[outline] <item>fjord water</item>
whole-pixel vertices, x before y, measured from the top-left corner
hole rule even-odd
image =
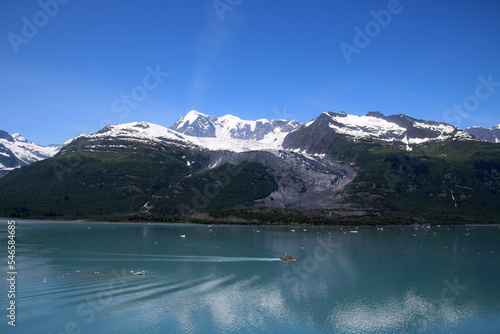
[[[410,227],[323,228],[279,226],[230,226],[135,224],[18,221],[16,233],[17,280],[16,285],[16,328],[7,325],[8,287],[4,278],[1,284],[0,304],[4,314],[0,332],[5,333],[285,333],[498,333],[500,326],[500,228],[495,226],[414,228]],[[5,276],[7,270],[7,224],[2,224],[1,238],[5,256],[0,267]],[[278,259],[285,251],[298,258],[296,262],[286,263]],[[132,275],[131,271],[146,270],[145,276]]]

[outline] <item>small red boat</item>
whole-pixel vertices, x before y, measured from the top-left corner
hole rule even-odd
[[[283,261],[296,261],[296,258],[286,254],[285,252],[285,255],[280,258]]]

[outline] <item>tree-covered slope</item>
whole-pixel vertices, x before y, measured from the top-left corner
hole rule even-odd
[[[372,148],[359,157],[357,163],[359,170],[357,177],[347,190],[351,195],[350,200],[375,209],[381,214],[419,217],[433,221],[463,222],[467,221],[484,222],[500,221],[500,147],[496,144],[456,141],[444,142],[414,147],[413,151],[407,152],[382,146]]]
[[[13,171],[1,180],[0,187],[3,190],[0,195],[0,215],[12,217],[68,217],[72,218],[95,217],[116,213],[133,211],[148,201],[152,193],[168,186],[177,179],[193,171],[195,166],[187,166],[181,157],[185,152],[176,149],[168,154],[161,154],[154,152],[131,153],[127,152],[75,152],[56,156]]]
[[[276,184],[263,166],[257,163],[243,163],[237,166],[226,164],[205,173],[196,174],[205,162],[200,151],[173,145],[153,148],[140,143],[127,144],[123,142],[104,145],[96,150],[92,150],[81,141],[67,148],[56,156],[13,171],[0,180],[0,216],[28,218],[103,219],[110,217],[121,219],[128,216],[141,217],[145,219],[166,219],[173,215],[188,215],[197,210],[226,208],[267,196],[276,189]]]
[[[257,199],[265,197],[278,188],[276,182],[263,165],[258,163],[244,162],[238,165],[225,164],[204,173],[184,177],[173,184],[167,189],[163,189],[157,192],[150,202],[151,208],[149,213],[153,216],[160,216],[180,214],[188,216],[197,211],[228,209],[243,204],[248,204]]]

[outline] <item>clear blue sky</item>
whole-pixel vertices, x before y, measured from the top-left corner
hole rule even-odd
[[[403,113],[418,118],[449,122],[462,128],[474,125],[489,127],[500,123],[500,0],[399,0],[336,0],[189,0],[139,1],[117,0],[58,0],[67,3],[54,6],[57,0],[43,0],[45,11],[38,1],[1,1],[0,10],[0,128],[10,133],[19,132],[32,141],[42,144],[59,143],[77,134],[94,132],[107,124],[145,121],[168,126],[192,109],[215,116],[231,113],[244,119],[272,118],[294,118],[304,123],[326,111],[343,111],[361,116],[371,110],[378,110],[387,115]],[[465,104],[468,108],[460,112],[452,106]],[[358,37],[356,27],[370,36]],[[492,82],[487,88],[479,77]],[[381,14],[377,23],[372,11]]]

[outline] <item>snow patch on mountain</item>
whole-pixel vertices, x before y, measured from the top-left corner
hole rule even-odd
[[[368,116],[364,116],[348,115],[344,113],[332,114],[326,113],[330,117],[332,121],[328,126],[336,131],[335,132],[344,134],[358,138],[378,138],[389,137],[388,140],[391,141],[395,140],[394,135],[402,137],[406,129],[394,123],[379,118]]]
[[[463,131],[451,125],[445,123],[419,120],[403,115],[397,115],[385,116],[379,112],[369,112],[366,116],[349,115],[343,112],[339,113],[327,112],[329,113],[323,113],[331,118],[329,127],[337,133],[344,134],[359,139],[364,139],[373,140],[390,144],[399,142],[407,145],[422,144],[431,141],[441,141],[450,139],[463,140],[472,140],[473,138]]]
[[[20,134],[16,133],[11,136],[5,131],[1,131],[0,140],[0,178],[8,172],[12,170],[31,163],[51,157],[59,151],[59,146],[57,145],[42,146],[34,143],[28,140]]]
[[[216,151],[224,150],[236,152],[243,152],[257,150],[264,151],[269,150],[273,150],[281,148],[283,140],[287,133],[277,130],[267,134],[260,141],[243,139],[238,139],[232,138],[230,132],[220,133],[218,137],[199,137],[187,135],[155,124],[144,122],[132,122],[132,123],[113,125],[108,126],[101,130],[85,137],[88,139],[94,140],[98,146],[99,139],[111,139],[109,138],[124,139],[146,143],[163,143],[172,141],[179,145],[194,147],[200,147]],[[188,121],[179,123],[186,125]]]
[[[11,135],[4,131],[0,130],[0,177],[4,176],[9,172],[15,169],[53,156],[59,152],[63,147],[69,144],[83,135],[79,135],[71,138],[65,141],[61,144],[55,144],[44,146],[39,145],[30,141],[20,134],[18,133]]]
[[[27,164],[43,159],[53,156],[57,153],[57,149],[52,146],[41,146],[32,142],[28,140],[18,133],[16,133],[11,136],[15,140],[12,142],[7,141],[2,143],[5,147],[11,151],[18,158],[23,162]]]
[[[84,136],[91,139],[94,138],[125,138],[136,139],[142,141],[174,140],[179,141],[186,141],[186,136],[159,125],[145,122],[133,122],[129,123],[112,125],[107,126],[99,131],[89,135]]]

